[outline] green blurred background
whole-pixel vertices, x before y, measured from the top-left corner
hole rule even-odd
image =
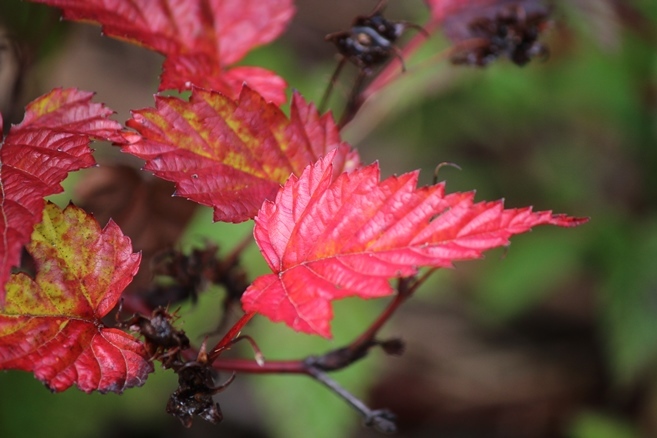
[[[555,23],[545,40],[551,51],[550,59],[520,68],[503,60],[483,69],[456,67],[435,57],[449,46],[438,34],[407,62],[408,72],[372,100],[343,132],[346,140],[358,147],[365,163],[379,159],[384,176],[420,168],[422,184],[430,183],[437,163],[456,162],[462,169],[442,168],[439,175],[450,191],[477,190],[478,200],[504,198],[508,207],[527,206],[592,218],[588,224],[575,229],[542,228],[515,238],[510,248],[435,275],[385,329],[385,335],[405,338],[408,351],[397,359],[376,351],[335,378],[374,407],[388,407],[400,415],[400,436],[629,438],[657,437],[657,36],[657,4],[652,0],[629,2],[609,0],[576,0],[559,3],[553,16]],[[360,417],[336,397],[305,376],[243,376],[218,398],[227,419],[217,427],[198,421],[187,431],[164,413],[165,400],[177,384],[174,374],[157,371],[142,388],[117,395],[85,395],[74,389],[53,396],[27,372],[0,372],[0,437],[117,437],[367,437],[376,435],[360,427]],[[151,106],[162,57],[134,46],[101,37],[94,26],[58,22],[59,12],[14,0],[3,0],[0,10],[6,37],[22,43],[18,88],[3,78],[0,89],[10,96],[2,109],[4,119],[19,123],[24,104],[55,86],[73,86],[98,92],[98,99],[118,111],[117,120],[127,120],[130,109]],[[318,100],[335,65],[334,50],[322,40],[324,34],[348,27],[352,17],[370,10],[375,1],[301,1],[291,27],[279,41],[252,54],[243,62],[274,68],[308,99]],[[333,341],[318,340],[257,318],[248,329],[268,359],[299,358],[343,345],[372,322],[386,301],[346,300],[336,304]],[[180,242],[184,249],[210,238],[228,249],[250,232],[252,224],[212,224],[210,210],[199,209]],[[181,322],[195,342],[218,322],[223,290],[211,287],[196,305],[185,305]],[[387,16],[423,23],[428,15],[422,1],[390,1]],[[339,113],[354,73],[350,68],[335,91],[332,106]],[[99,161],[135,164],[106,145],[97,145]],[[252,278],[266,268],[253,246],[244,258]],[[77,175],[68,182],[69,192],[56,200],[66,202],[74,191]],[[249,357],[249,349],[236,349],[235,354]]]

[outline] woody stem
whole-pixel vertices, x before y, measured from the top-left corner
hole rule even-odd
[[[347,346],[330,351],[320,356],[312,356],[304,359],[284,361],[266,361],[260,365],[255,360],[227,358],[217,358],[213,363],[213,367],[220,370],[238,371],[257,374],[285,373],[313,375],[310,368],[326,371],[334,371],[344,368],[365,357],[370,349],[377,344],[375,338],[378,332],[394,313],[436,269],[431,269],[419,278],[403,278],[399,280],[395,297],[368,329]],[[253,314],[247,314],[233,327],[242,327],[250,318]],[[226,335],[212,351],[217,351],[224,341],[233,337]],[[231,329],[232,335],[236,335],[235,330]]]
[[[252,233],[249,233],[233,248],[229,254],[225,257],[223,262],[225,266],[232,266],[235,262],[240,256],[244,250],[248,248],[254,241]]]
[[[425,32],[416,34],[403,48],[401,52],[401,57],[394,58],[376,77],[363,91],[360,96],[361,105],[366,100],[386,86],[400,75],[402,71],[402,63],[401,59],[408,59],[426,40],[428,35],[432,34],[437,27],[437,22],[429,22],[424,28]]]

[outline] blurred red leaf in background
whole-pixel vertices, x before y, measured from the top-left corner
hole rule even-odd
[[[244,83],[255,89],[269,101],[279,104],[285,101],[286,82],[271,71],[259,67],[233,66],[255,47],[271,42],[283,32],[295,11],[292,0],[164,0],[160,1],[144,0],[31,0],[62,8],[64,19],[96,22],[100,24],[105,34],[140,45],[163,54],[165,58],[159,90],[174,89],[180,90],[189,89],[193,85],[223,92],[233,98],[237,97]]]
[[[101,164],[92,170],[83,173],[76,183],[73,197],[76,205],[93,214],[102,227],[111,219],[119,226],[124,234],[130,238],[134,250],[141,252],[143,261],[151,261],[156,254],[168,251],[174,248],[193,216],[198,204],[179,197],[171,197],[174,190],[174,184],[140,171],[134,167],[110,162]],[[153,280],[153,262],[145,262],[140,265],[139,271],[126,290],[126,294],[147,290]]]
[[[512,0],[424,0],[431,12],[431,20],[435,23],[441,22],[450,15],[466,9],[474,9],[496,3],[509,3],[514,1]]]

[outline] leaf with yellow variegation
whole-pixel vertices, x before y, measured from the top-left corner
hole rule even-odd
[[[36,99],[26,107],[24,120],[18,125],[12,126],[0,149],[0,308],[4,300],[4,285],[9,277],[11,268],[19,263],[21,248],[29,241],[34,225],[40,220],[45,197],[62,191],[61,183],[70,172],[95,165],[89,144],[92,139],[120,141],[121,125],[108,117],[114,112],[101,104],[92,102],[93,93],[72,89],[58,88]]]
[[[124,151],[146,160],[145,170],[152,171],[157,177],[176,182],[176,194],[214,208],[214,221],[240,222],[252,218],[266,199],[273,199],[280,186],[292,175],[299,175],[310,164],[331,151],[336,150],[333,160],[334,176],[357,167],[359,163],[358,154],[346,143],[341,141],[338,130],[330,114],[320,115],[316,108],[297,94],[293,96],[289,119],[277,105],[269,103],[256,92],[245,86],[236,102],[221,93],[195,88],[188,102],[174,97],[156,96],[156,108],[134,111],[127,125],[137,130],[140,135],[128,136],[129,144],[123,147]]]
[[[24,273],[13,274],[7,284],[6,306],[0,309],[0,369],[14,369],[30,371],[49,388],[55,392],[63,391],[74,384],[83,391],[120,392],[127,388],[142,385],[153,368],[143,344],[132,336],[117,329],[104,327],[102,319],[117,303],[123,290],[131,281],[139,266],[140,255],[132,252],[131,242],[112,221],[102,231],[94,218],[82,210],[72,205],[63,210],[49,202],[44,210],[43,221],[35,227],[28,250],[36,262],[37,272],[34,280]]]

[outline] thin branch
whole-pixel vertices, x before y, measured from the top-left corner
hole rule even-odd
[[[233,265],[241,255],[243,251],[247,249],[250,245],[254,243],[253,233],[248,233],[231,251],[227,256],[223,258],[223,266],[229,267]]]
[[[402,74],[401,66],[403,65],[397,56],[391,62],[387,64],[383,70],[379,72],[376,77],[366,88],[361,94],[360,99],[361,105],[366,100],[386,86]],[[401,53],[402,59],[408,59],[426,40],[428,35],[432,34],[438,26],[432,21],[422,28],[426,31],[417,34],[402,48]]]
[[[222,371],[234,371],[255,374],[298,374],[309,375],[310,373],[306,365],[303,360],[275,361],[266,361],[262,364],[258,364],[257,360],[233,358],[224,358],[220,357],[213,362],[213,368]]]
[[[403,344],[398,340],[380,341],[376,339],[378,332],[397,310],[436,269],[431,269],[418,278],[403,278],[398,280],[397,293],[394,298],[379,316],[363,333],[347,346],[330,351],[320,356],[309,356],[301,360],[264,361],[256,345],[256,359],[223,358],[219,355],[237,341],[241,330],[254,314],[249,312],[241,317],[209,353],[207,363],[217,370],[258,374],[296,374],[310,376],[328,388],[356,409],[364,417],[364,424],[385,433],[392,433],[396,431],[395,416],[388,410],[372,410],[360,400],[329,377],[327,373],[344,368],[365,357],[372,347],[379,345],[389,354],[396,354],[402,352]],[[181,353],[188,360],[195,361],[198,354],[192,349],[188,349]]]
[[[266,361],[261,366],[252,360],[238,359],[223,359],[219,357],[214,360],[213,367],[219,370],[231,370],[258,374],[279,373],[287,373],[310,374],[308,362],[315,368],[325,371],[335,371],[344,368],[365,357],[371,348],[378,345],[386,346],[386,341],[376,341],[376,336],[385,323],[389,320],[402,303],[406,301],[429,277],[437,269],[430,269],[418,278],[403,278],[398,280],[397,293],[391,302],[370,326],[359,336],[347,346],[332,350],[320,356],[311,356],[304,359],[287,361]],[[222,351],[224,346],[237,336],[242,328],[254,314],[246,314],[237,322],[212,351]]]
[[[321,383],[353,407],[363,416],[365,426],[372,427],[384,433],[394,433],[397,431],[395,415],[390,411],[385,409],[377,410],[372,410],[359,399],[353,395],[328,376],[325,372],[318,369],[313,363],[312,357],[306,360],[310,375],[316,380]]]
[[[225,350],[231,346],[234,342],[234,341],[239,335],[242,329],[250,320],[256,313],[246,313],[239,319],[216,345],[210,351],[209,357],[211,362],[219,356],[221,352]]]
[[[379,316],[372,325],[355,340],[350,345],[350,349],[355,352],[367,348],[372,342],[379,331],[390,318],[403,302],[405,302],[409,295],[405,293],[408,286],[408,279],[400,279],[397,287],[398,291],[393,300]]]
[[[337,82],[337,80],[343,68],[347,62],[347,58],[343,56],[340,60],[333,73],[329,81],[329,83],[323,95],[319,105],[318,110],[320,114],[326,112],[329,98]]]
[[[365,80],[369,76],[369,71],[359,70],[358,74],[349,97],[344,111],[338,124],[338,128],[340,129],[352,120],[362,105],[360,97]]]
[[[365,101],[378,92],[402,74],[407,71],[404,60],[409,58],[426,40],[435,29],[436,25],[430,22],[427,28],[416,25],[411,26],[416,29],[422,29],[422,31],[416,35],[400,50],[395,50],[395,56],[376,76],[364,89],[360,89],[363,84],[359,84],[358,90],[354,88],[348,104],[339,124],[340,129],[344,127],[353,119],[365,102]]]

